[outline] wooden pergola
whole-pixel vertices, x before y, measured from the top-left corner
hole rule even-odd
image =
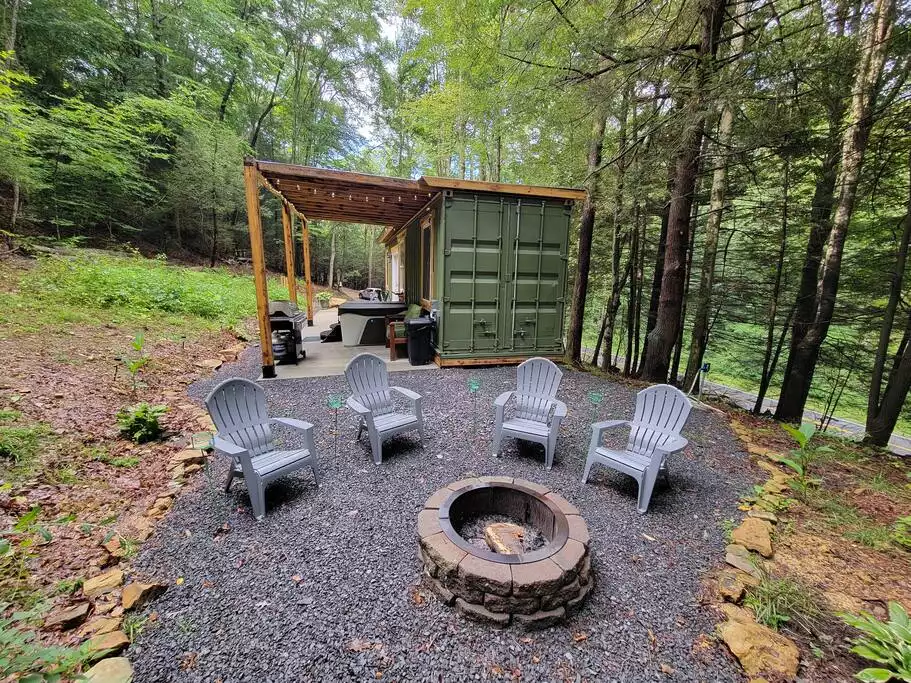
[[[393,229],[402,228],[432,203],[442,192],[456,190],[503,193],[521,196],[547,196],[578,199],[580,192],[573,189],[544,187],[423,176],[414,180],[303,166],[247,158],[244,162],[245,191],[251,246],[252,267],[256,293],[264,378],[276,377],[272,350],[266,268],[260,208],[260,187],[266,188],[281,201],[286,274],[291,302],[298,303],[295,273],[294,222],[296,218],[300,223],[308,325],[312,325],[314,312],[308,222],[320,219],[383,226]]]

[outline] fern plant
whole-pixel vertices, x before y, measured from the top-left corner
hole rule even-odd
[[[38,616],[38,611],[13,613],[11,617],[0,617],[0,680],[17,680],[25,683],[54,682],[72,679],[93,656],[85,644],[78,649],[62,647],[46,647],[36,639],[35,633],[27,625]],[[0,614],[7,613],[9,604],[0,604]]]
[[[889,602],[889,621],[881,622],[865,611],[859,615],[845,614],[840,615],[844,622],[860,631],[862,635],[853,640],[852,652],[866,659],[881,665],[864,669],[856,674],[856,678],[866,683],[880,683],[892,680],[911,683],[911,622],[905,609],[897,602]]]
[[[153,405],[143,402],[135,405],[122,408],[117,414],[116,418],[121,433],[137,443],[142,443],[156,439],[162,434],[162,428],[158,419],[167,411],[167,407],[162,405]]]

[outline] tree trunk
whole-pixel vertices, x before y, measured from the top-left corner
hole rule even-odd
[[[641,357],[644,361],[648,351],[648,336],[656,325],[664,269],[669,212],[669,202],[662,214],[661,219],[659,238],[657,246],[651,288],[649,307],[646,323],[646,335],[642,345]],[[643,366],[638,366],[637,373],[642,374]],[[668,175],[674,175],[671,170]]]
[[[908,212],[904,219],[903,231],[899,243],[896,266],[891,278],[889,298],[885,309],[873,366],[868,400],[866,424],[867,435],[866,440],[876,445],[886,446],[897,419],[898,415],[883,414],[883,405],[893,406],[896,400],[888,395],[890,390],[888,384],[886,390],[887,400],[883,398],[882,383],[886,359],[893,329],[895,315],[901,300],[909,243],[911,239],[911,154],[909,154],[909,189]],[[893,385],[892,392],[902,392],[901,380],[897,385],[891,375],[889,383]],[[909,386],[905,383],[899,407],[903,405]],[[897,356],[892,375],[895,375],[895,368],[900,368],[902,362],[901,356]]]
[[[841,166],[836,185],[839,192],[816,298],[813,323],[795,348],[792,339],[792,355],[775,416],[781,420],[796,422],[801,421],[821,348],[830,327],[838,290],[844,246],[855,203],[857,187],[870,131],[875,121],[874,114],[876,95],[893,29],[895,6],[895,0],[875,0],[873,11],[865,34],[852,90],[851,105],[842,139]]]
[[[702,7],[702,36],[699,48],[694,87],[688,98],[684,113],[686,120],[682,149],[675,155],[675,173],[669,213],[664,270],[655,327],[648,336],[648,349],[643,362],[643,377],[652,382],[667,382],[672,350],[679,330],[683,298],[686,253],[689,240],[690,214],[697,177],[697,167],[705,126],[706,86],[713,69],[721,27],[725,16],[726,0],[708,0]]]
[[[600,107],[595,114],[592,126],[589,147],[587,168],[589,173],[586,184],[587,194],[583,204],[578,243],[577,269],[574,284],[570,323],[568,356],[571,363],[581,363],[581,352],[584,323],[584,317],[590,270],[591,250],[595,217],[595,207],[598,189],[598,169],[601,163],[604,135],[606,124],[606,111]]]
[[[11,53],[14,52],[17,38],[18,12],[20,0],[11,0],[10,7],[10,25],[8,33],[5,40],[4,50]],[[8,61],[8,65],[12,63],[14,57],[10,56]]]
[[[214,205],[211,210],[212,232],[212,241],[210,259],[210,267],[214,268],[217,257],[218,233],[217,211]]]
[[[627,317],[626,346],[624,361],[623,374],[629,376],[634,365],[632,357],[634,352],[634,340],[637,332],[638,312],[637,290],[639,278],[639,240],[640,202],[636,199],[633,212],[633,223],[631,229],[629,261],[631,265],[631,271],[629,276],[627,306],[629,312]]]
[[[368,288],[373,286],[374,269],[374,240],[369,228],[365,228],[365,233],[368,239],[368,269],[367,286]]]
[[[165,74],[165,58],[162,50],[163,46],[162,29],[163,18],[160,13],[159,0],[150,0],[150,32],[155,43],[153,57],[155,66],[156,86],[156,91],[159,97],[163,98],[167,97],[168,92],[166,75]]]
[[[757,415],[761,414],[765,395],[775,370],[775,364],[773,360],[773,350],[777,313],[787,245],[789,214],[790,161],[786,156],[783,175],[782,227],[774,281],[769,311],[765,350],[759,388],[756,401],[752,412]],[[794,309],[792,308],[780,337],[778,346],[779,352]],[[774,359],[777,361],[777,352]]]
[[[696,297],[688,358],[683,386],[688,388],[692,386],[701,367],[708,341],[709,319],[719,236],[727,187],[727,178],[734,119],[734,103],[728,98],[721,113],[717,138],[717,153],[715,159],[710,199],[709,213],[707,218],[699,285]],[[736,57],[744,50],[745,32],[741,31],[731,42],[731,57]],[[747,8],[748,2],[741,0],[735,4],[734,13],[742,23]]]

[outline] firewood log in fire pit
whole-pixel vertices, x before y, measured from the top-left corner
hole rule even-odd
[[[484,530],[484,537],[490,549],[499,554],[522,554],[524,551],[523,540],[525,533],[525,529],[521,526],[516,524],[505,522],[498,522],[486,526]]]

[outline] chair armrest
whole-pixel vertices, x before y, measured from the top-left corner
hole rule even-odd
[[[663,444],[656,447],[656,451],[659,451],[667,455],[673,453],[680,451],[688,445],[688,440],[680,435],[673,437]]]
[[[292,418],[270,418],[270,421],[303,431],[312,430],[313,425],[304,421]]]
[[[365,416],[371,415],[372,411],[365,406],[359,402],[353,397],[349,397],[346,401],[347,407],[360,415]]]
[[[512,391],[508,391],[499,395],[495,400],[494,405],[499,408],[505,407],[506,404],[510,398],[516,392]]]
[[[561,418],[561,419],[567,415],[567,407],[565,403],[556,399],[552,399],[555,406],[553,416],[556,418]]]
[[[395,386],[391,386],[390,389],[399,393],[408,399],[413,402],[418,401],[422,398],[422,396],[411,390],[401,387]]]
[[[232,456],[233,457],[238,457],[248,453],[247,449],[241,447],[228,440],[221,437],[216,434],[213,438],[212,446],[217,450]]]

